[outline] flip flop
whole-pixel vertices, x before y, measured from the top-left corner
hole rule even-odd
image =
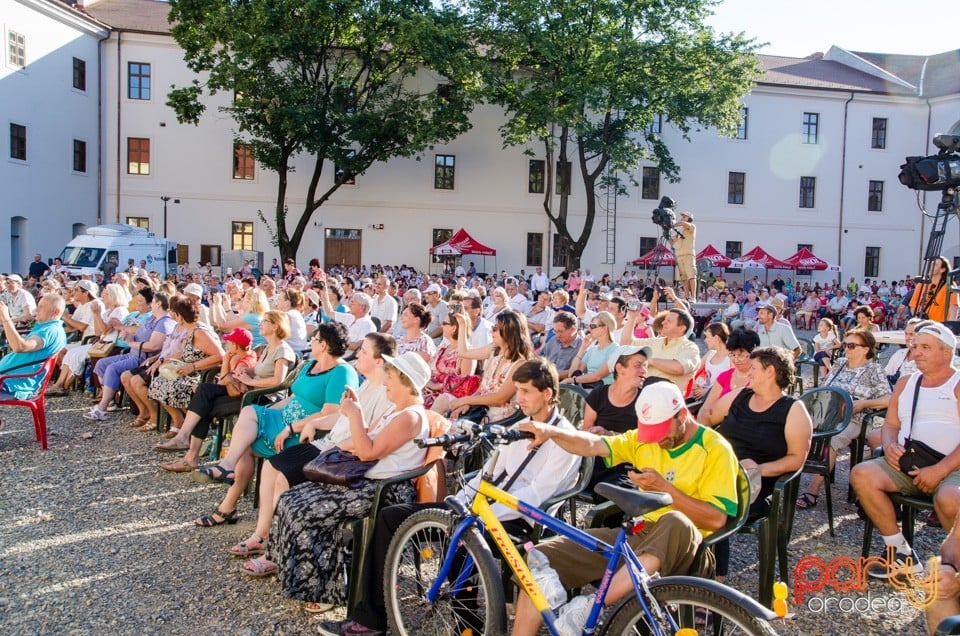
[[[212,466],[206,466],[199,469],[199,472],[205,475],[214,481],[218,481],[233,486],[235,474],[233,470],[224,469],[219,463]]]
[[[265,553],[265,549],[263,545],[263,540],[258,541],[248,540],[239,543],[229,548],[228,551],[231,555],[239,557],[248,557]]]
[[[274,563],[265,559],[254,558],[247,561],[240,567],[244,574],[254,577],[266,577],[276,574],[278,570],[278,566]]]
[[[303,608],[305,612],[312,613],[326,613],[332,610],[337,606],[329,603],[311,602],[307,602]]]
[[[186,473],[195,471],[196,467],[181,459],[176,461],[162,464],[159,466],[166,471],[176,473]]]

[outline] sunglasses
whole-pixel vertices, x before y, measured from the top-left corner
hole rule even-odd
[[[868,348],[868,346],[863,344],[851,342],[844,342],[843,345],[847,350],[851,350],[856,348],[857,347],[861,347]]]
[[[590,330],[606,326],[602,324],[588,324],[587,327]]]

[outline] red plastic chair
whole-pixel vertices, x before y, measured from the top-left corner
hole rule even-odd
[[[25,378],[34,377],[43,374],[43,381],[37,393],[31,398],[20,400],[13,397],[6,398],[0,395],[0,406],[21,406],[30,408],[33,416],[36,438],[41,444],[42,450],[48,450],[44,393],[54,373],[57,360],[56,355],[47,359],[38,370],[23,374],[9,374],[0,376],[0,387],[5,380],[13,378]],[[29,366],[36,363],[32,362],[21,366]]]

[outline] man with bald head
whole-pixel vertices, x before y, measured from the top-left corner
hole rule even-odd
[[[28,374],[37,370],[45,360],[61,351],[66,346],[66,335],[61,318],[65,308],[65,300],[59,294],[50,294],[42,297],[36,308],[36,322],[26,337],[17,332],[16,326],[5,303],[0,302],[0,322],[11,353],[0,359],[0,376],[11,372],[18,374]],[[43,378],[34,377],[5,380],[0,388],[0,395],[14,396],[18,399],[25,399],[33,396],[40,388]]]

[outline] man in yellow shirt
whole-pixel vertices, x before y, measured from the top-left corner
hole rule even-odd
[[[622,332],[620,344],[650,347],[653,357],[648,360],[649,376],[660,377],[670,380],[685,394],[690,379],[700,364],[700,352],[698,346],[686,336],[693,327],[693,318],[687,311],[674,307],[668,311],[661,328],[659,337],[636,339],[632,337],[634,326],[640,314],[640,310],[628,311]]]
[[[672,383],[660,381],[646,386],[636,400],[638,428],[619,435],[603,437],[582,431],[567,431],[532,421],[517,425],[521,430],[535,434],[532,447],[552,439],[560,448],[576,455],[602,457],[608,466],[630,462],[636,469],[627,473],[631,482],[642,490],[669,493],[672,498],[672,505],[646,514],[644,528],[627,540],[650,575],[658,572],[663,576],[688,573],[703,538],[722,527],[737,511],[736,477],[738,469],[736,457],[728,442],[713,430],[700,426],[687,409],[679,389]],[[537,546],[547,557],[566,588],[582,587],[602,577],[607,560],[562,536]],[[533,636],[538,632],[542,619],[529,597],[521,591],[517,607],[512,636]],[[633,591],[629,574],[622,567],[613,577],[605,600],[610,605]],[[588,534],[612,544],[619,529],[590,529]]]

